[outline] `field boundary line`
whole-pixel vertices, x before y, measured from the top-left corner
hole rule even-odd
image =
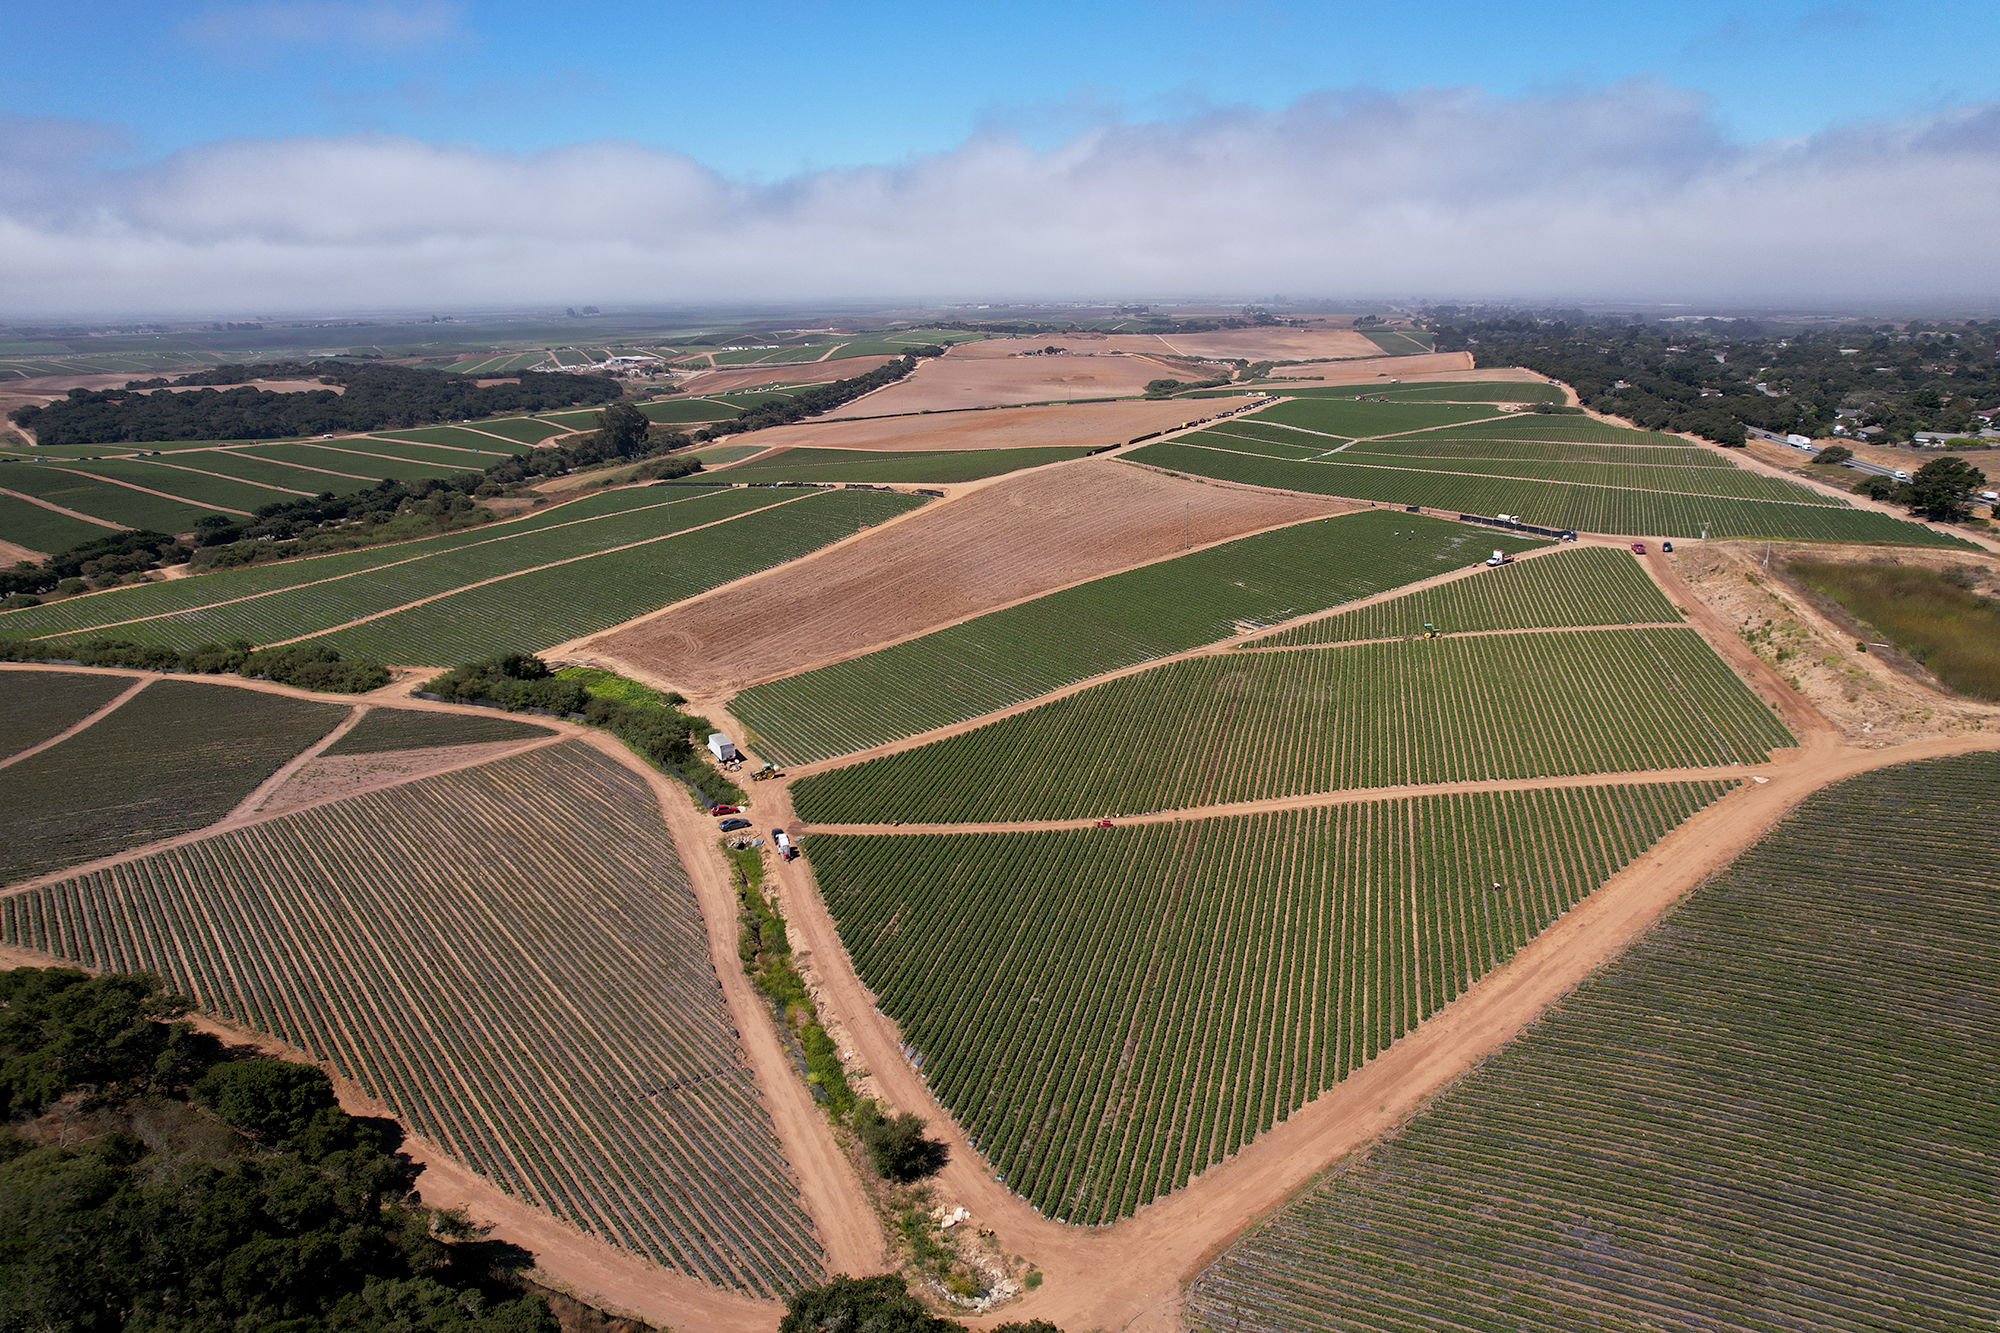
[[[701,498],[698,494],[679,500],[663,501],[656,505],[640,506],[608,514],[594,515],[585,518],[571,519],[526,531],[505,533],[437,551],[425,552],[318,579],[314,579],[213,602],[202,603],[183,608],[70,630],[60,630],[34,636],[31,641],[89,634],[133,624],[181,616],[290,592],[305,588],[377,573],[392,568],[430,558],[469,550],[494,542],[514,539],[522,536],[533,535],[604,518],[616,517]],[[358,550],[382,549],[386,551],[406,543],[388,543],[380,548],[354,548]],[[301,557],[301,559],[326,558],[353,552],[329,552],[322,556]],[[453,534],[445,533],[410,540],[425,541]],[[0,618],[0,628],[6,624],[4,618]],[[589,498],[580,496],[575,499]]]
[[[81,719],[45,740],[0,760],[0,770],[55,746],[90,727],[128,702],[156,678],[144,675],[115,697]]]
[[[1477,480],[1498,480],[1626,492],[1644,495],[1674,495],[1692,499],[1779,504],[1822,510],[1854,507],[1756,496],[1731,496],[1594,482],[1578,482],[1504,474],[1471,473],[1439,468],[1403,468],[1373,463],[1324,464],[1318,459],[1275,459],[1280,462],[1295,462],[1333,467],[1371,468],[1375,470],[1470,478]],[[1227,449],[1182,439],[1183,446],[1270,460],[1272,456],[1245,450]],[[1365,457],[1389,457],[1385,455],[1361,455]]]
[[[292,495],[310,498],[316,493],[250,480],[170,462],[149,459],[148,462],[152,465],[183,471]],[[209,451],[182,451],[186,452],[211,452]],[[140,455],[131,455],[136,458]]]
[[[478,588],[541,571],[657,543],[719,526],[753,514],[763,514],[821,493],[811,490],[803,495],[685,529],[494,576],[437,593],[336,625],[291,638],[271,641],[261,647],[282,646],[331,634]]]
[[[0,487],[0,494],[23,501],[68,517],[117,531],[135,531],[125,525],[68,508],[28,494]]]
[[[1786,760],[1758,764],[1735,764],[1655,770],[1636,770],[1358,788],[1163,810],[1143,815],[1114,817],[1118,827],[1192,822],[1361,804],[1418,797],[1715,781],[1746,781],[1763,775]],[[817,834],[856,836],[921,836],[937,834],[1022,833],[1087,830],[1096,826],[1095,816],[1063,819],[920,824],[802,823],[806,836]]]
[[[940,622],[909,634],[870,645],[857,651],[820,660],[805,666],[754,680],[739,688],[705,698],[704,703],[712,700],[718,705],[724,704],[746,690],[863,657],[994,614],[1067,591],[1098,580],[1118,576],[1227,544],[1301,525],[1344,516],[1357,510],[1341,507],[1330,513],[1287,520],[1156,557],[1096,574],[991,606],[956,618]],[[621,632],[644,621],[693,603],[697,597],[667,607],[549,651],[581,650],[591,640]],[[898,517],[898,520],[928,510],[931,506],[924,506]],[[1059,466],[1084,461],[1080,459],[1069,459],[1045,466]],[[1255,631],[1259,634],[1277,631],[1278,625]],[[889,526],[886,522],[866,531],[873,533]],[[816,556],[835,547],[830,546],[812,554]],[[711,596],[720,589],[699,595],[703,597]],[[1003,476],[1011,477],[1019,474],[1010,473]],[[942,504],[962,497],[953,497]],[[779,567],[789,570],[793,565]],[[1337,506],[1346,502],[1334,501]]]
[[[205,508],[246,517],[255,517],[251,512],[220,504],[205,505],[181,496],[94,473],[84,469],[48,464],[54,469],[85,477],[108,484],[169,500],[195,508]]]
[[[1114,680],[1197,657],[1229,655],[1254,641],[1329,617],[1475,575],[1485,569],[1483,562],[1402,585],[1320,611],[1089,676],[1047,692],[989,712],[842,755],[787,768],[792,777],[809,776],[925,745],[1002,720]],[[1517,562],[1552,553],[1566,547],[1553,545],[1518,554]],[[722,700],[700,702],[703,707],[726,708],[734,693]],[[1310,517],[1264,530],[1268,531],[1321,520]],[[1310,645],[1309,647],[1344,647],[1348,644]],[[732,720],[742,731],[740,718]],[[1272,651],[1295,651],[1284,647]],[[1631,628],[1625,626],[1588,628]]]
[[[302,750],[233,807],[218,823],[225,823],[235,819],[247,819],[255,814],[285,783],[308,763],[317,758],[331,745],[349,733],[372,710],[372,705],[358,701],[351,707],[347,716],[318,741]]]
[[[1392,1132],[1638,938],[1718,866],[1735,859],[1808,795],[1836,781],[1902,762],[2000,748],[2000,737],[1986,733],[1861,751],[1828,738],[1760,784],[1744,784],[1682,822],[1480,980],[1349,1076],[1181,1187],[1106,1227],[1069,1226],[1044,1217],[1002,1183],[901,1052],[902,1036],[853,967],[806,859],[778,865],[797,938],[814,954],[823,981],[820,1002],[843,1026],[863,1063],[898,1108],[917,1111],[952,1151],[938,1184],[1048,1278],[1006,1315],[1019,1320],[1046,1318],[1068,1327],[1135,1329],[1140,1316],[1177,1301],[1180,1288],[1204,1263],[1328,1167]]]

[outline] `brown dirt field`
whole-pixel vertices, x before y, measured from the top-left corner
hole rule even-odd
[[[729,367],[704,372],[680,382],[688,394],[712,394],[737,389],[776,384],[822,383],[862,375],[897,358],[882,356],[852,358],[843,360],[784,365]]]
[[[1315,365],[1276,367],[1271,378],[1275,380],[1296,380],[1302,384],[1352,384],[1386,378],[1409,382],[1445,379],[1521,381],[1537,381],[1542,377],[1519,371],[1464,373],[1473,371],[1471,353],[1453,352],[1394,357],[1383,357]],[[1282,384],[1267,386],[1273,392],[1282,392]]]
[[[316,756],[295,770],[283,784],[271,792],[257,807],[258,815],[268,817],[335,800],[347,799],[379,788],[404,783],[445,768],[459,768],[485,763],[542,742],[516,740],[353,755]]]
[[[1116,401],[1078,405],[1047,405],[846,421],[810,421],[730,438],[734,441],[776,447],[802,447],[889,451],[918,450],[965,450],[1122,444],[1139,435],[1173,428],[1241,406],[1241,399]]]
[[[1349,508],[1334,501],[1207,487],[1101,459],[1086,460],[975,485],[798,562],[552,651],[557,656],[595,660],[703,699],[839,658],[1080,581],[1180,551],[1190,511],[1192,543],[1198,546]]]
[[[1153,379],[1189,376],[1192,372],[1186,363],[1163,359],[1169,355],[1089,354],[1055,356],[1009,356],[992,354],[995,343],[971,344],[986,350],[982,355],[951,354],[921,362],[909,376],[826,415],[829,420],[975,407],[988,407],[1066,399],[1112,398],[1140,394]]]
[[[1380,358],[1382,349],[1364,335],[1347,329],[1264,327],[1185,335],[1161,335],[1161,339],[1173,353],[1208,358],[1263,360],[1309,360],[1329,358]]]
[[[21,562],[38,563],[52,553],[36,551],[12,542],[0,541],[0,564],[10,565]]]

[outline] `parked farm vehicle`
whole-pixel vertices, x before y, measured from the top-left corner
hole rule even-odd
[[[1631,545],[1631,549],[1635,555],[1643,555],[1647,554],[1647,549],[1644,543],[1634,541]]]
[[[773,828],[772,833],[773,845],[783,859],[788,861],[795,858],[798,853],[798,848],[781,828]]]
[[[1112,819],[1099,819],[1094,823],[1093,827],[1101,829],[1106,829],[1114,827]]]
[[[1513,563],[1514,557],[1499,549],[1495,549],[1491,557],[1484,562],[1488,567],[1496,567]]]
[[[752,774],[752,780],[760,781],[786,776],[781,770],[777,770],[772,763],[766,762],[761,768]]]

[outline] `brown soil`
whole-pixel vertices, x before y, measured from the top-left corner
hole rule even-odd
[[[1705,560],[1696,548],[1671,557],[1686,594],[1675,599],[1707,613],[1721,631],[1707,634],[1713,642],[1726,637],[1738,653],[1749,656],[1793,698],[1804,698],[1849,745],[1872,750],[1930,739],[2000,733],[2000,707],[1948,694],[1921,666],[1891,649],[1856,650],[1863,632],[1839,607],[1827,604],[1786,577],[1783,565],[1791,557],[1821,560],[1890,561],[1939,569],[1955,566],[1975,568],[1986,590],[2000,583],[2000,558],[1982,553],[1833,546],[1773,546],[1768,567],[1763,544],[1714,544]],[[1755,635],[1754,646],[1737,632]]]
[[[813,556],[551,652],[560,656],[601,661],[615,669],[704,698],[844,657],[1059,587],[1172,554],[1182,548],[1184,525],[1193,545],[1209,544],[1261,529],[1343,511],[1344,505],[1302,496],[1289,497],[1200,485],[1096,458],[973,486]]]
[[[1496,380],[1511,382],[1534,381],[1541,377],[1518,371],[1473,375],[1453,372],[1471,372],[1473,367],[1470,353],[1455,352],[1376,358],[1312,365],[1276,367],[1271,374],[1273,379],[1296,380],[1302,383],[1347,384],[1395,379],[1406,383],[1441,379]],[[1282,392],[1282,386],[1272,386],[1274,392]]]
[[[36,551],[12,542],[0,541],[0,564],[11,565],[18,562],[39,563],[51,553]]]
[[[853,358],[835,361],[780,365],[729,367],[707,371],[681,382],[686,393],[704,395],[775,384],[820,383],[862,375],[898,358],[884,356]]]
[[[1162,378],[1189,378],[1196,369],[1164,351],[1149,355],[1107,352],[1041,356],[994,355],[995,342],[968,345],[982,350],[976,354],[953,353],[920,362],[910,376],[864,396],[827,415],[829,420],[1071,399],[1101,399],[1138,395],[1149,381]]]
[[[505,741],[471,745],[460,745],[354,755],[316,756],[289,775],[288,780],[269,794],[256,809],[261,816],[273,816],[311,805],[346,799],[386,786],[399,785],[439,770],[486,763],[525,748],[521,741]]]
[[[1244,400],[1224,398],[1199,400],[1111,401],[1080,405],[1046,405],[845,421],[819,421],[777,427],[734,438],[749,445],[891,451],[916,450],[975,450],[1034,447],[1122,445],[1137,436],[1176,427],[1241,407]]]
[[[1207,358],[1262,360],[1309,360],[1325,358],[1379,358],[1382,349],[1364,335],[1345,329],[1263,327],[1187,335],[1163,335],[1161,339],[1173,352]]]

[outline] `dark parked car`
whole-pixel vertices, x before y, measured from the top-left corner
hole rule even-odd
[[[722,821],[719,827],[722,832],[732,832],[751,827],[750,821],[742,818],[727,818]]]

